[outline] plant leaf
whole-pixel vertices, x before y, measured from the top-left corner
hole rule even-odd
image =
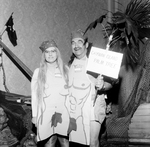
[[[95,29],[98,23],[102,23],[104,19],[105,17],[106,19],[106,14],[101,16],[100,17],[91,23],[90,24],[86,29],[84,33],[84,34],[89,30],[90,30],[94,28]]]

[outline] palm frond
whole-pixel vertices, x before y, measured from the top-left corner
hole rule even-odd
[[[139,42],[142,42],[143,44],[143,40],[145,37],[150,38],[150,1],[148,0],[131,0],[126,9],[124,13],[120,12],[113,13],[112,20],[111,24],[106,24],[108,25],[106,30],[112,33],[113,34],[113,38],[111,44],[111,50],[115,45],[119,45],[119,47],[115,47],[116,48],[123,47],[122,49],[123,51],[126,50],[126,52],[124,52],[126,55],[126,59],[128,64],[134,65],[136,66],[139,60],[138,60],[140,56],[139,46]],[[114,32],[110,30],[112,30],[117,30]],[[116,38],[120,38],[121,39],[116,39]],[[121,42],[122,43],[117,43],[117,42]]]
[[[106,19],[106,15],[108,14],[105,14],[101,16],[90,24],[86,29],[84,33],[84,34],[89,30],[94,29],[92,28],[96,28],[96,27],[100,22],[100,25],[103,21],[105,17]]]

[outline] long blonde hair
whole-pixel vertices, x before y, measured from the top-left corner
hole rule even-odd
[[[40,64],[38,76],[37,83],[37,98],[39,103],[38,104],[40,105],[42,101],[44,94],[44,90],[46,89],[44,89],[46,81],[47,64],[47,63],[45,59],[45,54],[43,51]],[[68,83],[68,69],[67,67],[64,63],[61,56],[60,52],[58,48],[55,48],[57,52],[57,61],[56,61],[58,65],[58,67],[66,83],[67,85]]]

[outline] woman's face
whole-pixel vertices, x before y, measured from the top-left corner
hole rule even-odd
[[[50,47],[48,48],[44,51],[45,57],[46,62],[51,63],[52,63],[56,62],[57,58],[57,51],[55,47]]]

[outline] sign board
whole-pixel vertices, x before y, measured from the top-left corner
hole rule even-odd
[[[117,79],[119,74],[120,69],[123,56],[123,54],[121,53],[116,52],[112,51],[108,51],[104,49],[93,47],[92,46],[90,53],[88,61],[87,70],[88,71],[100,74]]]

